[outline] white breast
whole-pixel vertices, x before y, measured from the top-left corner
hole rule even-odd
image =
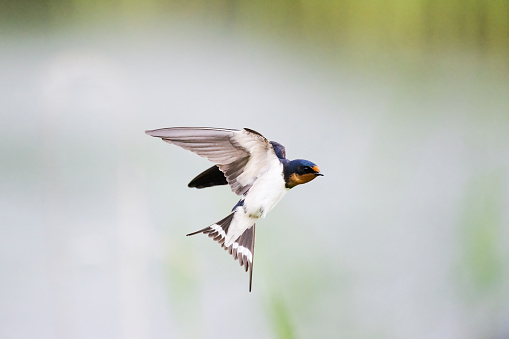
[[[245,197],[243,206],[236,207],[236,212],[231,223],[224,243],[226,247],[232,244],[243,232],[254,224],[259,218],[263,218],[269,211],[273,209],[280,200],[287,192],[283,175],[283,166],[278,159],[274,161],[266,172],[259,175],[254,184],[250,189]]]
[[[249,216],[257,218],[264,217],[277,204],[287,191],[284,180],[283,173],[283,165],[278,161],[271,166],[270,169],[259,177],[249,191],[245,199],[244,205],[244,209]]]

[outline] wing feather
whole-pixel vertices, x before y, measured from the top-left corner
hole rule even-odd
[[[219,185],[224,185],[228,184],[224,173],[220,171],[218,167],[215,165],[196,176],[188,185],[188,187],[204,188]]]
[[[206,158],[216,164],[224,174],[233,192],[239,195],[246,193],[258,177],[269,169],[278,159],[271,143],[259,133],[248,129],[238,130],[218,128],[207,128],[175,127],[146,131],[146,134],[159,138],[168,143],[176,145]]]

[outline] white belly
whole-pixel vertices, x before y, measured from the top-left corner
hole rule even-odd
[[[283,165],[279,163],[280,167],[278,166],[267,172],[257,179],[255,183],[250,189],[245,197],[243,206],[236,207],[236,212],[229,228],[225,241],[225,247],[231,245],[244,231],[252,226],[260,218],[265,217],[267,213],[275,207],[275,206],[287,192],[287,191],[282,173],[283,169]]]
[[[244,210],[249,216],[256,219],[265,217],[268,212],[273,209],[276,205],[286,193],[287,191],[282,173],[282,164],[280,164],[281,168],[280,170],[273,170],[266,173],[256,181],[249,191],[244,202]]]

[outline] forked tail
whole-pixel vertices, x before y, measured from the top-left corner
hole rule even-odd
[[[230,246],[226,247],[224,244],[227,233],[235,212],[232,212],[231,214],[216,223],[198,231],[186,235],[189,236],[202,233],[206,234],[219,244],[233,256],[234,260],[238,260],[241,266],[244,266],[245,270],[250,272],[249,287],[251,293],[252,281],[253,261],[254,257],[255,235],[255,224],[251,227],[244,231],[244,233],[237,238]]]

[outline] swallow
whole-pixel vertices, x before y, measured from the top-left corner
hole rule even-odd
[[[203,188],[228,184],[233,192],[242,197],[225,218],[209,226],[187,235],[188,236],[203,233],[214,239],[249,272],[249,291],[251,291],[255,238],[255,225],[258,219],[265,217],[288,191],[298,185],[306,183],[322,175],[317,165],[309,161],[301,159],[291,160],[286,159],[286,150],[283,145],[267,139],[261,134],[251,129],[245,128],[241,130],[218,128],[173,127],[145,131],[147,135],[160,138],[167,143],[174,144],[208,159],[215,164],[194,178],[187,186],[193,188]]]

